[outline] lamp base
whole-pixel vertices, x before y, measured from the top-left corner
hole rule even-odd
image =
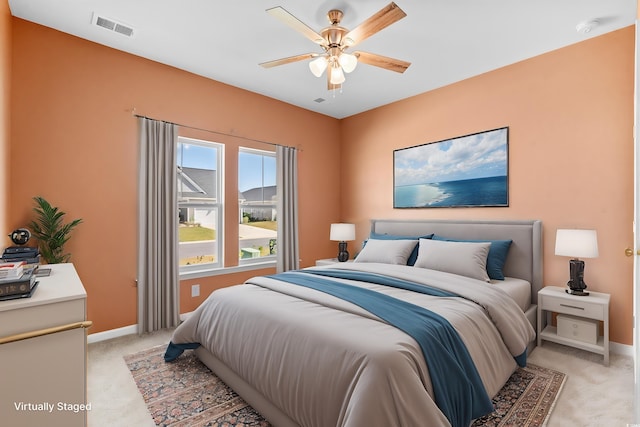
[[[349,253],[347,250],[347,243],[346,241],[343,241],[339,242],[339,252],[337,258],[339,262],[344,262],[348,261],[349,257]]]
[[[571,259],[570,262],[570,279],[567,283],[567,286],[571,289],[567,289],[566,292],[572,295],[581,296],[586,296],[590,294],[586,290],[587,286],[583,279],[584,275],[584,271],[585,265],[584,261],[577,259]]]
[[[589,292],[585,291],[570,289],[568,289],[567,288],[566,293],[573,295],[580,296],[588,296],[589,294]]]

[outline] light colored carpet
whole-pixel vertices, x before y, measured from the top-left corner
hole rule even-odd
[[[633,358],[612,354],[609,367],[602,366],[601,356],[546,342],[543,346],[535,349],[529,359],[531,363],[566,373],[568,377],[548,423],[548,427],[585,426],[601,427],[619,426],[624,427],[631,422],[633,411]],[[92,410],[88,414],[88,426],[93,427],[115,427],[120,426],[155,427],[154,423],[124,361],[123,356],[167,342],[170,338],[171,331],[162,331],[140,337],[134,335],[89,345],[88,402],[92,402]]]
[[[617,426],[626,427],[633,422],[634,398],[634,365],[632,357],[611,354],[609,368],[602,364],[603,356],[553,343],[546,342],[540,347],[536,347],[528,361],[541,366],[548,367],[566,373],[568,377],[563,390],[550,419],[548,426],[552,427],[571,426],[613,427]]]

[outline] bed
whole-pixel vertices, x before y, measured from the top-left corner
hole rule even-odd
[[[198,357],[274,426],[466,426],[479,414],[492,411],[487,400],[497,393],[535,344],[536,304],[537,291],[542,287],[541,221],[371,220],[371,235],[355,262],[342,263],[279,275],[252,278],[243,284],[216,291],[175,330],[165,358],[171,361],[185,349],[194,348]],[[472,276],[482,269],[489,271],[485,263],[480,269],[473,260],[484,258],[486,264],[495,243],[510,241],[499,266],[504,279]]]

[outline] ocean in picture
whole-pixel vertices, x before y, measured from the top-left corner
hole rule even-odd
[[[394,190],[394,207],[398,208],[421,207],[443,207],[466,206],[508,206],[508,187],[507,176],[489,177],[443,182],[396,186]]]

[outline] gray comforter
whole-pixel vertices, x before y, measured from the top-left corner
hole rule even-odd
[[[173,344],[198,342],[301,426],[348,426],[352,427],[389,426],[448,426],[449,422],[433,402],[429,373],[420,347],[414,339],[359,307],[321,292],[264,277],[254,277],[244,284],[217,290],[173,333]],[[464,296],[460,298],[435,297],[380,285],[348,282],[353,285],[363,286],[424,307],[445,317],[459,333],[474,361],[489,396],[496,394],[516,368],[514,357],[521,354],[535,337],[535,332],[516,303],[499,289],[481,281],[441,272],[413,267],[370,263],[350,263],[330,266],[389,275],[440,288]]]

